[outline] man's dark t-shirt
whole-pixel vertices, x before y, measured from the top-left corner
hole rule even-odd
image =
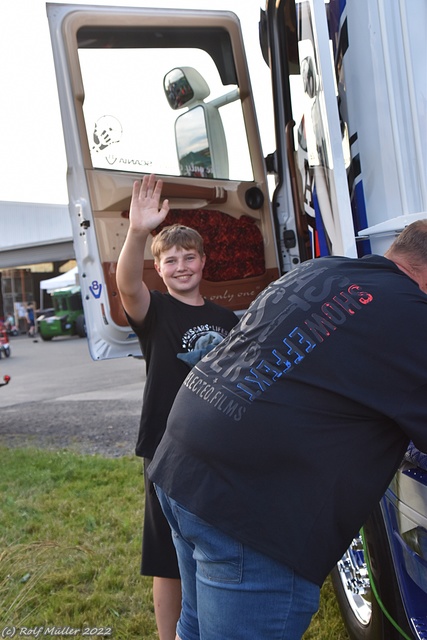
[[[357,260],[335,257],[310,260],[269,286],[254,302],[230,335],[191,370],[180,390],[171,411],[167,430],[149,470],[152,481],[193,513],[237,539],[286,564],[311,581],[321,584],[384,492],[404,454],[410,438],[419,449],[427,450],[427,295],[390,260],[376,255]]]

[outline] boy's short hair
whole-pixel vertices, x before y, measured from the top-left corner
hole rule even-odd
[[[186,250],[195,249],[202,257],[204,254],[203,240],[201,236],[195,229],[179,224],[174,224],[163,228],[153,239],[151,247],[152,253],[155,261],[159,264],[161,253],[170,249],[175,246]]]

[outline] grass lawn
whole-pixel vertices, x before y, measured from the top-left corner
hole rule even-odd
[[[152,601],[151,580],[140,576],[139,571],[143,502],[142,460],[134,457],[111,459],[98,456],[81,456],[66,451],[50,452],[32,449],[0,449],[1,476],[0,481],[1,518],[0,523],[0,631],[8,624],[19,629],[41,627],[69,627],[73,629],[91,628],[107,629],[105,636],[123,640],[155,640],[157,636]],[[348,640],[329,580],[322,589],[321,607],[303,640]]]

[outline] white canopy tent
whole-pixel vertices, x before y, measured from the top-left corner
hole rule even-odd
[[[78,270],[77,266],[58,276],[48,279],[40,281],[40,308],[43,308],[43,291],[50,293],[56,290],[78,285]]]

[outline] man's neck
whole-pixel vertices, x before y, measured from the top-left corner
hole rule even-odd
[[[386,252],[383,257],[385,257],[393,262],[400,270],[417,283],[421,290],[425,293],[427,293],[427,265],[423,267],[418,268],[414,268],[410,263],[404,256],[400,255]]]
[[[386,255],[384,256],[386,257],[392,261],[399,269],[411,278],[415,280],[414,275],[411,268],[406,264],[404,260],[399,259],[390,257]]]

